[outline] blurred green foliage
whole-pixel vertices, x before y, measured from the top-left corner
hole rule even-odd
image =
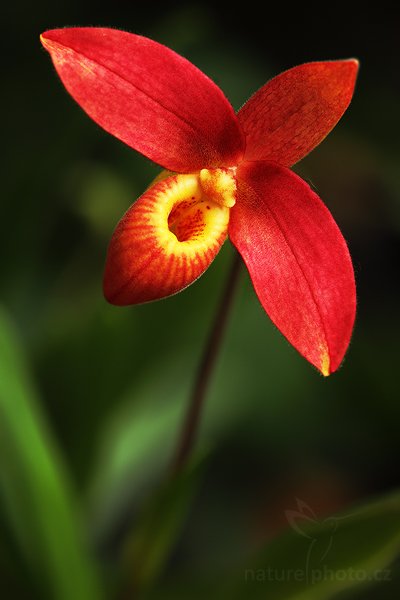
[[[0,312],[0,482],[6,517],[15,533],[16,540],[27,563],[32,569],[38,588],[49,588],[55,598],[62,600],[98,600],[102,597],[100,582],[97,582],[89,551],[83,539],[84,529],[79,521],[76,503],[57,450],[47,430],[28,377],[22,356],[12,328],[5,317]]]
[[[55,3],[43,2],[7,5],[7,27],[3,34],[3,153],[0,303],[15,324],[22,349],[9,331],[8,316],[1,334],[0,429],[0,572],[5,598],[96,598],[98,573],[109,597],[120,587],[123,547],[162,484],[171,457],[186,398],[231,257],[229,244],[202,278],[182,294],[155,304],[123,309],[107,306],[101,295],[102,270],[108,240],[118,219],[158,172],[158,168],[96,127],[65,93],[37,36],[44,29],[73,24],[114,26],[153,37],[188,57],[220,85],[237,109],[268,77],[303,61],[356,56],[361,60],[360,78],[352,106],[335,131],[297,169],[317,187],[348,240],[356,269],[359,303],[357,323],[349,353],[341,371],[325,381],[289,347],[262,311],[244,273],[202,422],[198,449],[207,455],[202,482],[193,502],[181,510],[180,536],[170,527],[170,556],[160,571],[159,587],[152,591],[159,598],[202,598],[213,593],[233,597],[229,584],[237,582],[238,594],[255,599],[268,594],[268,585],[244,586],[244,568],[257,568],[252,558],[260,551],[265,569],[275,547],[297,549],[305,562],[308,550],[303,537],[291,528],[286,515],[301,499],[321,520],[399,487],[398,378],[400,216],[398,34],[395,21],[379,11],[354,18],[334,14],[318,19],[299,8],[266,21],[255,4],[237,12],[206,3],[159,3],[157,9],[120,0],[93,8],[75,1]],[[342,592],[346,598],[394,598],[400,589],[397,563],[390,567],[391,580]],[[351,534],[351,545],[332,537],[332,551],[339,559],[352,550],[347,565],[358,566],[357,545],[366,549],[373,536],[361,520]],[[395,557],[399,513],[384,514],[374,530],[393,535],[389,553],[381,536],[374,547],[383,552],[375,557],[379,568]],[[294,597],[289,585],[279,584],[279,598]],[[314,597],[327,598],[338,589],[331,588]],[[25,360],[35,385],[27,382]],[[154,531],[154,550],[157,555],[158,533]]]

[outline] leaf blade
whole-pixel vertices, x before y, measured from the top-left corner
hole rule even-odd
[[[76,499],[54,442],[51,436],[35,392],[29,378],[17,337],[6,315],[0,310],[0,486],[6,511],[19,546],[27,564],[37,578],[38,584],[45,582],[56,600],[98,600],[101,596],[96,570],[85,545],[80,527]]]

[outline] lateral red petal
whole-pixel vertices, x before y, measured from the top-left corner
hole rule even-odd
[[[282,73],[268,82],[250,98],[238,113],[239,121],[246,136],[246,160],[271,160],[285,166],[291,166],[304,157],[325,138],[339,120],[349,105],[353,94],[358,68],[358,61],[354,59],[336,61],[307,63],[293,68]]]
[[[293,346],[311,363],[325,375],[329,375],[339,367],[349,343],[354,322],[356,302],[354,276],[350,257],[344,238],[329,211],[314,191],[298,176],[286,168],[273,163],[255,162],[242,164],[238,171],[238,201],[231,211],[229,230],[230,237],[244,259],[260,302],[274,323]]]
[[[42,34],[41,41],[50,54],[56,69],[67,90],[89,116],[105,130],[165,168],[176,172],[190,172],[204,167],[229,166],[237,164],[243,153],[243,137],[232,107],[218,86],[190,62],[163,45],[141,36],[113,29],[103,28],[67,28],[48,31]]]

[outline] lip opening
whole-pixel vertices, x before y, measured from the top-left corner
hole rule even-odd
[[[172,208],[168,218],[168,229],[176,238],[180,242],[188,242],[198,240],[204,234],[207,224],[207,213],[213,209],[218,208],[213,202],[206,199],[198,199],[192,197],[175,204]]]

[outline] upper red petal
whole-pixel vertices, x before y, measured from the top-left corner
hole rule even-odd
[[[246,135],[246,149],[245,160],[271,160],[285,166],[291,166],[305,156],[324,139],[336,124],[347,108],[352,98],[358,69],[358,61],[354,59],[336,61],[307,63],[293,68],[275,77],[254,94],[238,113],[239,121]]]
[[[117,30],[104,28],[67,28],[48,31],[41,36],[42,43],[50,53],[55,66],[67,90],[91,118],[108,132],[167,169],[180,172],[190,172],[204,167],[229,166],[237,164],[243,153],[243,137],[232,107],[218,86],[190,62],[164,46],[144,37]]]
[[[244,259],[260,302],[274,323],[296,349],[325,375],[335,371],[341,363],[349,343],[354,322],[356,301],[353,268],[346,244],[330,213],[315,192],[298,176],[286,168],[273,163],[256,162],[242,164],[238,171],[238,201],[231,211],[229,235]]]

